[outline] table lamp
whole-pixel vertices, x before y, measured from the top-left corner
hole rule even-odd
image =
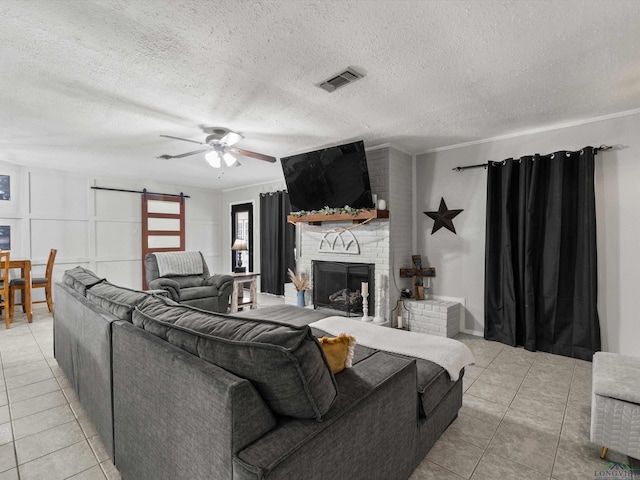
[[[238,258],[237,263],[237,267],[242,267],[242,251],[246,251],[248,250],[247,241],[242,239],[235,239],[235,240],[231,248],[232,251],[236,251],[240,252],[237,257]]]

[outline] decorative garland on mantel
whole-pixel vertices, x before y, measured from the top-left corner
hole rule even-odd
[[[319,210],[306,211],[302,210],[295,212],[291,212],[289,216],[301,218],[308,216],[319,215],[324,215],[328,216],[338,214],[347,214],[355,217],[361,213],[370,211],[370,208],[353,208],[347,205],[343,207],[334,208],[326,206]],[[340,234],[347,231],[358,228],[368,223],[377,217],[370,217],[361,222],[348,227],[327,231],[313,229],[300,225],[300,222],[288,221],[301,229],[308,232],[322,234],[324,235],[337,233]]]
[[[302,217],[312,215],[322,215],[345,214],[349,214],[355,216],[362,212],[369,211],[369,208],[362,208],[358,209],[347,206],[337,208],[333,208],[326,206],[322,209],[318,210],[314,210],[308,211],[302,210],[290,213],[291,216]]]
[[[298,221],[298,223],[289,221],[288,223],[290,223],[294,225],[302,230],[307,231],[312,233],[327,234],[342,233],[346,231],[358,228],[366,224],[375,219],[376,218],[372,217],[362,221],[361,223],[355,224],[349,227],[342,228],[334,230],[327,231],[317,230],[302,226]]]

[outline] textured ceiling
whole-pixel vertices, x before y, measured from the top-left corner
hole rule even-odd
[[[0,161],[145,178],[166,182],[214,188],[228,188],[281,178],[280,165],[242,158],[243,168],[229,169],[220,179],[201,154],[178,160],[157,160],[157,155],[182,153],[198,148],[192,144],[158,137],[164,134],[204,140],[200,125],[229,127],[246,135],[238,147],[279,157],[362,138],[368,146],[389,142],[408,153],[422,153],[429,149],[640,108],[640,2],[633,1],[376,1],[100,0],[4,0],[0,2]],[[350,65],[367,76],[362,80],[330,94],[313,85]]]

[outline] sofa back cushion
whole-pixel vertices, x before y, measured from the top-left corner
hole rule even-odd
[[[133,290],[114,285],[106,281],[94,286],[86,292],[87,299],[98,305],[108,311],[121,320],[132,321],[132,313],[135,305],[141,302],[151,294],[140,291]]]
[[[84,296],[86,295],[86,291],[95,285],[105,281],[105,278],[98,277],[95,273],[80,266],[78,266],[70,270],[66,270],[63,276],[62,282]]]
[[[337,395],[337,386],[319,344],[307,326],[297,327],[264,320],[251,320],[218,315],[178,304],[166,298],[152,297],[145,300],[136,307],[133,314],[133,323],[181,348],[242,378],[250,380],[266,402],[275,413],[298,418],[314,418],[319,421],[332,405]]]

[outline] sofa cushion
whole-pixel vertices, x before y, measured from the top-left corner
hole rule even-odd
[[[419,415],[422,418],[429,418],[430,415],[439,404],[448,392],[455,386],[456,382],[450,380],[450,376],[444,368],[432,362],[422,359],[416,359],[417,367],[417,387],[420,401],[419,404],[420,408]],[[464,376],[463,371],[460,375],[460,379]]]
[[[191,275],[189,276],[174,276],[169,278],[174,281],[179,285],[181,289],[185,288],[189,288],[198,287],[202,286],[204,282],[204,277],[195,275]],[[160,278],[165,278],[164,276]]]
[[[80,266],[65,271],[62,281],[66,285],[70,287],[85,297],[86,294],[86,290],[91,288],[93,286],[107,280],[104,278],[98,277],[95,273]]]
[[[108,311],[121,320],[132,321],[132,313],[135,306],[151,294],[145,292],[133,290],[114,285],[106,281],[94,286],[86,292],[87,299],[98,305]]]
[[[455,386],[456,382],[452,382],[446,370],[440,366],[432,362],[422,359],[418,359],[393,353],[383,352],[389,355],[415,360],[417,368],[417,380],[416,385],[419,402],[419,418],[427,418],[440,403],[447,393]],[[356,344],[352,364],[355,365],[379,352],[379,350]],[[325,336],[333,337],[326,332],[316,328],[312,328],[313,333],[317,338]],[[462,378],[463,372],[459,377]],[[339,378],[341,374],[336,376]]]
[[[197,287],[186,288],[180,289],[180,300],[183,301],[210,297],[218,294],[216,287],[210,286],[195,286]]]
[[[183,349],[240,377],[250,380],[273,411],[278,414],[299,418],[314,418],[319,421],[332,405],[337,395],[337,386],[319,344],[308,327],[297,327],[264,320],[254,320],[218,315],[189,307],[164,298],[150,297],[137,306],[133,314],[133,323]]]
[[[313,322],[333,315],[326,311],[318,310],[290,305],[271,305],[253,309],[249,309],[232,314],[235,316],[245,318],[264,319],[266,318],[270,320],[290,325],[303,326]],[[317,338],[323,335],[318,335],[314,334]]]

